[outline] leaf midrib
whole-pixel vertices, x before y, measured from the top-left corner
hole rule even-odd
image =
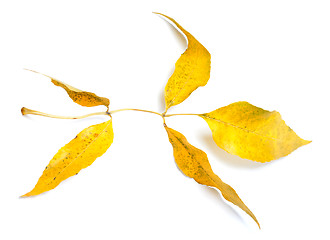
[[[201,184],[210,187],[214,187],[216,188],[223,194],[222,192],[225,191],[217,182],[214,178],[215,177],[210,176],[199,161],[195,158],[194,159],[199,165],[203,171],[207,176],[214,184],[216,186],[210,186],[203,184]],[[232,201],[230,201],[226,199],[226,201],[230,202],[237,206],[242,210],[248,214],[258,225],[259,227],[259,223],[256,217],[253,213],[245,204],[239,197],[238,195],[237,195],[239,199],[240,199],[242,204],[246,209],[244,209],[237,204],[236,204]],[[172,134],[184,147],[184,149],[188,152],[187,148],[185,147],[186,145],[178,137],[173,134]],[[220,177],[213,172],[212,167],[211,170],[214,176],[216,176],[223,184],[227,184],[223,182]],[[196,180],[194,177],[193,179],[196,181]],[[202,151],[199,149],[198,149],[198,150]],[[208,159],[207,160],[208,162]],[[217,186],[219,187],[216,187]]]
[[[107,127],[108,127],[110,123],[111,125],[111,120],[109,120],[109,122],[100,133],[93,141],[89,143],[87,147],[72,160],[68,165],[64,167],[62,171],[60,171],[60,172],[56,177],[56,178],[62,174],[67,168],[71,166],[71,164],[77,160],[82,154],[86,152],[89,147],[102,135]],[[48,183],[51,183],[55,180],[52,180]]]
[[[207,116],[209,115],[201,114],[203,115],[199,115],[203,117],[203,118],[207,118],[230,126],[241,130],[249,133],[255,134],[255,135],[271,139],[275,141],[283,142],[284,140],[279,138],[275,138],[270,136],[264,135],[253,131],[246,128],[244,128],[240,127],[228,122],[222,121],[222,120],[211,117]]]
[[[203,171],[207,176],[215,185],[214,188],[215,187],[222,193],[220,194],[224,194],[222,192],[225,191],[216,181],[214,178],[215,177],[210,176],[199,161],[195,158],[194,159],[201,167],[201,168]],[[237,204],[236,204],[232,201],[226,200],[232,203],[240,208],[250,216],[258,225],[259,227],[259,224],[256,217],[255,216],[252,212],[239,197],[238,195],[237,195],[239,199],[240,199],[242,204],[246,209],[246,210],[241,207]],[[184,146],[187,146],[180,139],[173,134],[172,135]],[[212,173],[213,173],[222,183],[227,184],[223,182],[220,177],[215,174],[211,168]],[[187,148],[185,147],[183,148],[188,152]],[[206,186],[211,187],[213,187],[214,186],[210,186],[206,185]],[[196,181],[196,180],[194,177],[193,179]],[[217,185],[219,187],[216,187]],[[203,185],[205,185],[204,183]]]

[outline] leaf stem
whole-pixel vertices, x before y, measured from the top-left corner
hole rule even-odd
[[[163,124],[167,124],[165,122],[165,115],[157,112],[146,110],[141,109],[137,109],[125,108],[126,109],[121,109],[110,111],[108,111],[108,112],[110,116],[114,113],[120,112],[123,111],[137,111],[150,113],[155,114],[161,116],[163,120]]]
[[[158,115],[162,117],[169,117],[173,116],[188,115],[193,115],[198,116],[202,114],[194,114],[190,113],[180,114],[166,114],[166,112],[165,112],[162,114],[157,112],[146,110],[139,109],[123,108],[125,109],[121,109],[110,111],[107,113],[111,114],[123,111],[139,111],[143,112],[152,113]]]
[[[36,115],[53,118],[62,119],[79,119],[86,118],[91,116],[100,115],[106,115],[111,116],[109,112],[97,112],[84,115],[80,116],[61,116],[49,114],[45,113],[30,109],[24,107],[21,109],[22,115],[26,115],[30,114],[32,115]]]
[[[165,117],[178,116],[187,115],[198,116],[202,114],[194,114],[190,113],[186,113],[184,114],[167,114],[163,116]]]
[[[138,109],[124,108],[126,109],[121,109],[110,111],[107,113],[111,114],[123,111],[139,111],[143,112],[152,113],[160,116],[163,117],[163,115],[157,112],[146,110]]]
[[[30,114],[32,115],[36,115],[53,118],[62,119],[80,119],[98,115],[107,115],[111,117],[111,115],[118,112],[127,111],[137,111],[150,113],[158,115],[162,117],[163,119],[164,125],[165,123],[165,117],[177,116],[186,115],[191,115],[198,116],[201,114],[191,114],[187,113],[183,114],[166,114],[166,111],[162,114],[157,112],[147,110],[130,108],[119,109],[111,111],[107,110],[106,112],[97,112],[84,115],[80,116],[64,116],[54,115],[46,113],[41,112],[23,107],[24,108],[21,109],[22,115],[26,115]]]

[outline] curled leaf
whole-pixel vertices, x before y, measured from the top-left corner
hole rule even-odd
[[[110,102],[108,98],[100,97],[93,93],[80,90],[74,87],[60,81],[54,78],[44,74],[32,70],[28,70],[42,75],[43,75],[51,79],[51,82],[55,85],[63,88],[74,102],[82,106],[89,107],[103,105],[107,107],[109,106]]]
[[[217,188],[221,193],[226,200],[238,206],[244,211],[260,226],[255,216],[239,197],[236,192],[232,187],[225,183],[213,172],[207,157],[206,153],[199,149],[191,145],[184,136],[180,133],[172,129],[165,126],[169,139],[169,140],[173,147],[175,161],[180,170],[187,176],[194,179],[197,182],[204,185]]]
[[[200,115],[208,124],[212,132],[213,138],[217,145],[229,153],[237,155],[244,158],[260,162],[267,162],[287,155],[296,149],[311,142],[300,138],[290,127],[286,125],[278,112],[274,111],[271,112],[252,105],[247,102],[237,102],[224,107],[223,107],[211,112]]]
[[[181,30],[188,40],[188,46],[186,50],[180,57],[177,61],[175,65],[175,69],[173,74],[169,79],[165,88],[165,95],[166,111],[172,106],[179,104],[189,97],[190,94],[199,87],[206,85],[210,77],[210,73],[211,55],[204,46],[200,43],[188,32],[183,28],[173,19],[163,14],[157,13],[163,16],[175,24],[176,27]]]
[[[82,131],[72,140],[58,151],[57,153],[49,163],[32,191],[22,196],[25,197],[37,195],[55,188],[64,180],[78,173],[80,170],[89,166],[99,157],[104,154],[113,142],[113,138],[112,119],[103,123],[91,126]]]

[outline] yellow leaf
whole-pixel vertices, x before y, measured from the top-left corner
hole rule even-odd
[[[282,119],[279,113],[275,111],[272,112],[261,109],[252,105],[247,102],[237,102],[224,107],[220,108],[212,112],[200,115],[208,124],[212,132],[213,138],[217,145],[229,153],[237,155],[244,158],[260,162],[267,162],[287,155],[299,147],[311,142],[300,138],[290,127],[288,127]]]
[[[236,192],[232,187],[225,183],[213,172],[208,160],[206,153],[199,149],[191,145],[184,136],[180,133],[172,129],[165,126],[170,142],[173,147],[174,157],[177,165],[182,172],[187,176],[194,179],[198,183],[219,189],[225,199],[239,207],[252,217],[255,222],[260,226],[255,216],[243,202],[239,197]]]
[[[110,102],[108,98],[100,97],[93,93],[80,90],[74,87],[60,81],[47,75],[37,72],[33,70],[28,70],[42,75],[43,75],[51,79],[51,82],[55,85],[63,88],[74,102],[82,106],[89,107],[103,105],[107,107],[109,106]]]
[[[177,28],[181,30],[188,40],[188,46],[185,52],[181,56],[178,60],[175,65],[175,71],[169,79],[167,84],[165,88],[165,95],[166,111],[172,106],[179,104],[189,97],[190,94],[199,87],[206,85],[210,77],[210,73],[211,55],[204,46],[200,43],[188,32],[184,29],[173,19],[163,14],[157,13],[163,16],[173,22]]]
[[[58,151],[57,153],[50,162],[39,179],[33,190],[21,197],[26,197],[36,195],[53,189],[57,186],[64,180],[78,173],[80,170],[89,166],[94,162],[96,158],[104,154],[113,142],[113,138],[112,119],[103,123],[91,126],[82,131],[72,140]]]

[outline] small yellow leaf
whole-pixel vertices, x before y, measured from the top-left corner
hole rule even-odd
[[[43,75],[51,79],[52,83],[57,86],[62,87],[67,93],[72,100],[76,103],[82,106],[89,107],[103,105],[107,107],[109,106],[110,102],[108,98],[100,97],[93,93],[80,90],[60,81],[47,75],[37,72],[33,70],[28,70],[42,75]]]
[[[57,153],[50,162],[39,179],[33,190],[21,197],[25,197],[37,195],[55,188],[64,180],[78,173],[80,170],[89,166],[94,162],[96,158],[104,154],[113,142],[113,138],[112,119],[103,123],[91,126],[82,131],[72,140],[58,151]]]
[[[254,106],[246,102],[237,102],[224,107],[220,108],[212,112],[200,115],[208,124],[212,132],[213,138],[217,145],[229,153],[237,155],[244,158],[260,162],[267,162],[287,155],[299,147],[311,142],[300,138],[290,127],[288,127],[282,119],[279,113],[275,111],[271,112]]]
[[[165,126],[170,142],[173,147],[174,157],[177,165],[182,172],[187,176],[194,179],[198,183],[219,189],[225,199],[230,202],[236,205],[246,212],[258,225],[260,227],[259,223],[254,215],[238,196],[236,192],[232,187],[225,183],[213,172],[208,160],[206,153],[199,149],[191,145],[184,136],[180,133],[172,129]]]
[[[173,19],[163,14],[157,13],[163,16],[173,22],[177,28],[181,30],[188,40],[188,46],[185,52],[181,56],[178,60],[175,65],[175,71],[169,79],[167,84],[165,88],[165,95],[166,111],[172,106],[179,104],[189,97],[190,94],[199,87],[206,85],[210,77],[210,73],[211,55],[204,46],[200,43],[188,32],[183,28]]]

